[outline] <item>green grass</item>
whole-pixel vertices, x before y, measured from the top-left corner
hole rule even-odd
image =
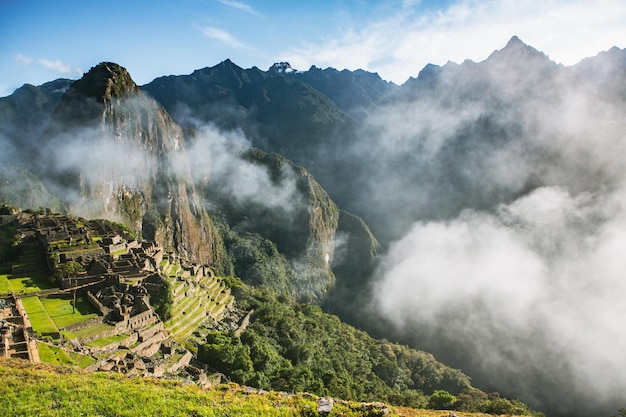
[[[95,362],[95,360],[89,356],[71,352],[69,353],[56,346],[41,342],[38,342],[38,349],[41,361],[47,363],[55,365],[74,365],[83,368]]]
[[[106,331],[110,330],[115,327],[110,325],[103,323],[93,326],[71,333],[67,332],[67,336],[71,338],[77,337],[78,338],[85,338],[97,335]]]
[[[36,297],[27,297],[21,299],[30,321],[34,330],[43,335],[54,333],[58,333],[58,329],[54,322],[41,302],[39,298],[35,296]]]
[[[111,256],[116,256],[120,255],[125,254],[129,251],[125,248],[126,249],[122,249],[112,252],[111,251]]]
[[[58,328],[64,327],[83,322],[98,315],[94,307],[82,296],[76,296],[76,308],[74,312],[71,304],[73,296],[69,295],[63,298],[54,298],[50,297],[41,299],[41,301],[48,313],[55,323]]]
[[[144,378],[126,378],[121,375],[110,373],[100,373],[84,374],[65,367],[45,365],[30,365],[23,361],[12,361],[0,360],[0,399],[3,416],[10,417],[25,416],[57,417],[64,416],[140,417],[172,417],[177,416],[216,417],[230,416],[247,417],[300,417],[316,415],[316,396],[305,394],[286,395],[271,391],[263,395],[246,393],[245,389],[235,384],[220,385],[212,389],[202,390],[196,386],[173,381]],[[361,403],[336,401],[329,416],[360,417],[376,415],[364,410]],[[447,411],[431,412],[427,414],[410,413],[404,410],[401,415],[392,408],[390,416],[403,416],[407,417],[448,415]],[[479,415],[469,413],[456,413],[462,417]]]
[[[85,345],[93,347],[103,347],[107,346],[112,343],[119,342],[120,342],[128,337],[128,335],[121,334],[123,335],[119,335],[107,337],[99,339],[97,339],[91,342],[85,343]]]
[[[8,294],[10,291],[10,286],[8,278],[8,274],[4,273],[0,273],[0,294]]]
[[[0,274],[0,292],[5,294],[11,291],[18,293],[30,293],[48,289],[56,288],[50,280],[47,273],[40,271],[16,274],[11,274],[9,270],[4,273]]]

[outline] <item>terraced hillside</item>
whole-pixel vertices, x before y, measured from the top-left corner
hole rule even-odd
[[[31,319],[27,331],[35,336],[42,362],[73,365],[92,370],[114,371],[130,376],[159,376],[175,374],[190,363],[193,354],[176,341],[185,339],[205,322],[220,319],[233,299],[223,281],[206,268],[186,265],[184,269],[178,261],[170,263],[169,257],[162,261],[162,249],[152,242],[139,242],[127,236],[118,225],[102,221],[89,221],[67,216],[20,213],[3,217],[0,229],[3,254],[14,254],[1,260],[0,299],[6,298],[12,305],[18,301],[24,306],[24,314]],[[166,327],[151,305],[149,300],[164,288],[156,277],[166,273],[175,302],[173,314]]]
[[[170,282],[174,300],[171,318],[165,322],[165,328],[174,340],[183,341],[190,337],[204,325],[212,322],[221,320],[226,309],[231,306],[234,300],[229,289],[221,278],[216,276],[207,268],[186,269],[177,264],[170,264],[168,260],[163,260],[161,264],[162,272]]]

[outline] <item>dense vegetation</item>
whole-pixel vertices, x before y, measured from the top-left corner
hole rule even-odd
[[[302,391],[359,401],[386,401],[397,405],[477,411],[501,414],[532,414],[530,410],[521,402],[504,399],[497,394],[487,394],[471,387],[469,378],[459,371],[438,363],[432,355],[383,340],[375,340],[365,333],[340,321],[337,317],[324,313],[319,306],[292,302],[286,296],[276,296],[270,291],[240,285],[236,292],[237,305],[246,311],[253,311],[250,325],[238,336],[234,333],[212,332],[198,348],[198,358],[236,382],[264,389],[298,392]]]
[[[154,291],[149,292],[150,303],[154,310],[159,316],[164,323],[172,317],[172,308],[174,301],[170,282],[159,274],[154,274],[143,282],[154,284],[149,288],[154,288]]]

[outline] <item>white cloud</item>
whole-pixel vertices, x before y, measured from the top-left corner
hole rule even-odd
[[[610,195],[595,195],[588,193],[572,195],[557,186],[540,189],[508,205],[500,206],[495,214],[468,211],[451,221],[416,223],[405,237],[392,245],[381,270],[382,278],[374,292],[377,306],[401,327],[417,328],[421,337],[430,332],[471,352],[484,371],[498,379],[494,374],[517,375],[523,382],[513,388],[530,399],[533,394],[531,367],[543,367],[544,380],[552,379],[578,395],[587,402],[599,401],[609,403],[622,395],[626,380],[620,372],[626,365],[626,340],[622,320],[626,312],[623,296],[626,290],[626,282],[622,279],[626,261],[622,254],[626,238],[623,232],[626,222],[626,195],[621,189]],[[500,385],[509,389],[515,384],[501,381]],[[564,370],[558,367],[565,364],[570,379]]]
[[[21,64],[25,64],[28,65],[30,64],[35,60],[32,58],[18,53],[13,57],[15,61]]]
[[[464,59],[485,60],[492,51],[502,48],[511,36],[517,35],[525,42],[548,54],[553,60],[566,65],[572,65],[584,58],[615,46],[615,42],[626,38],[626,27],[622,24],[626,17],[626,3],[614,0],[559,0],[538,3],[530,0],[494,0],[488,1],[460,0],[445,9],[419,13],[419,4],[408,2],[393,15],[387,16],[362,27],[342,29],[342,33],[334,33],[333,37],[319,43],[309,43],[283,54],[297,67],[304,68],[313,65],[352,69],[361,68],[377,72],[384,78],[402,84],[409,76],[415,76],[428,63],[443,65],[449,60],[461,63]]]
[[[240,2],[231,0],[217,0],[221,3],[227,6],[255,15],[260,16],[260,13],[259,13],[253,8],[249,5],[245,3]]]
[[[241,42],[234,37],[229,33],[225,31],[215,27],[208,26],[201,29],[203,35],[207,37],[218,41],[228,46],[236,48],[247,48],[246,45]]]
[[[54,60],[44,59],[43,58],[38,60],[38,63],[45,68],[49,70],[57,72],[63,74],[68,74],[73,73],[71,64],[66,64],[58,59]]]

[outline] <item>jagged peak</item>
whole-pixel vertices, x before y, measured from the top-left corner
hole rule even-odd
[[[550,61],[549,57],[542,52],[526,44],[517,36],[512,36],[504,48],[495,51],[488,57],[487,61],[517,59],[536,59]]]
[[[528,46],[517,36],[515,35],[511,37],[511,38],[507,43],[505,47],[506,48],[518,47],[520,46],[524,47]]]
[[[273,73],[279,73],[281,74],[297,72],[297,70],[293,69],[289,63],[287,62],[278,62],[274,64],[269,68],[268,72]]]
[[[93,97],[100,101],[104,101],[125,96],[130,92],[134,92],[138,90],[137,86],[126,69],[118,64],[110,62],[103,62],[93,67],[78,80],[71,85],[70,91],[89,97]]]

